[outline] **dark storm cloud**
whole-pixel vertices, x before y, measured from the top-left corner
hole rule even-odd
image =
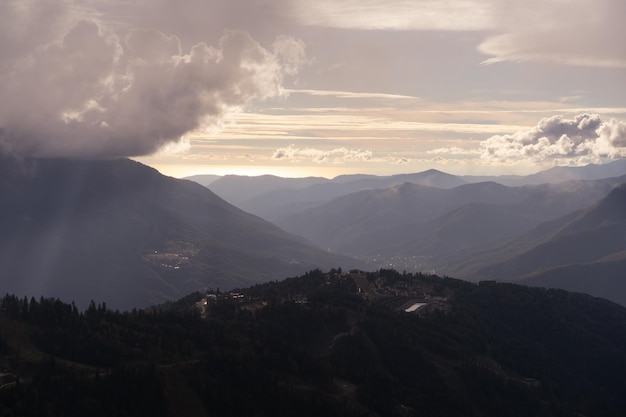
[[[37,13],[38,2],[3,2],[2,11],[37,29],[27,33],[19,24],[0,30],[0,46],[7,51],[0,59],[0,151],[35,156],[66,156],[99,157],[131,156],[148,154],[194,130],[218,125],[225,114],[246,105],[252,99],[262,99],[280,94],[284,74],[294,74],[303,58],[303,44],[293,38],[281,37],[268,47],[263,46],[244,31],[225,31],[215,46],[199,41],[183,51],[178,37],[153,29],[136,29],[117,30],[111,25],[85,18],[85,14],[63,9],[63,2],[47,2],[54,13],[48,22]]]

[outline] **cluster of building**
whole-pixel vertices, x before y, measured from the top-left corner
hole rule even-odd
[[[448,311],[450,307],[450,294],[446,293],[443,286],[438,284],[436,279],[431,278],[427,279],[420,275],[397,275],[391,278],[381,274],[352,270],[348,272],[334,269],[324,274],[324,287],[333,284],[342,285],[349,284],[354,286],[355,290],[364,300],[391,308],[399,312],[422,315],[437,310],[444,312]],[[207,315],[212,305],[222,302],[235,303],[248,310],[253,311],[266,305],[270,301],[238,291],[222,292],[209,288],[203,298],[195,306],[203,316]],[[308,300],[307,294],[296,290],[292,292],[285,292],[273,301],[306,304]]]

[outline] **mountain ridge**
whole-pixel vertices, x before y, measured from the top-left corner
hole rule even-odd
[[[471,275],[473,279],[489,279],[510,280],[531,285],[546,285],[573,290],[585,289],[590,294],[604,297],[626,305],[626,286],[623,282],[623,270],[619,268],[624,265],[623,255],[626,250],[626,182],[614,189],[606,196],[589,208],[568,216],[566,221],[558,221],[535,241],[529,241],[525,250],[502,261],[482,268]],[[568,271],[577,278],[569,278]],[[608,286],[607,282],[612,282],[613,286]]]
[[[129,160],[100,160],[28,159],[19,161],[6,159],[0,160],[2,202],[0,206],[0,225],[4,232],[0,237],[0,273],[3,290],[27,294],[64,295],[82,305],[98,297],[120,308],[144,306],[208,286],[231,288],[248,283],[277,279],[319,266],[358,262],[314,248],[299,237],[287,234],[276,226],[238,209],[197,183],[163,176],[153,169]]]
[[[508,213],[509,221],[520,221],[528,228],[592,204],[611,190],[613,186],[620,179],[610,179],[597,182],[569,182],[558,185],[535,185],[519,187],[509,187],[493,182],[465,184],[454,188],[444,189],[409,183],[401,184],[387,189],[365,190],[339,197],[319,206],[300,211],[277,222],[280,227],[292,233],[303,236],[319,245],[324,244],[333,250],[358,256],[366,241],[363,237],[367,234],[373,242],[378,242],[379,248],[377,253],[392,255],[390,251],[394,248],[399,249],[405,256],[412,244],[411,232],[416,239],[422,238],[426,230],[422,226],[431,221],[430,230],[449,227],[443,223],[454,220],[451,212],[469,204],[482,204],[485,208],[496,205]],[[466,220],[485,230],[483,238],[491,232],[490,218],[483,216],[478,210],[473,210],[474,216]],[[505,224],[498,232],[502,238],[505,229],[512,235],[523,230]],[[461,224],[457,223],[457,234],[461,237]],[[473,211],[466,208],[467,215]]]
[[[599,165],[590,164],[582,167],[554,167],[537,173],[524,176],[507,175],[491,176],[453,175],[434,169],[413,173],[382,176],[359,174],[341,175],[331,179],[317,177],[301,178],[285,178],[273,176],[261,176],[257,177],[230,175],[221,178],[206,185],[228,201],[249,212],[274,222],[296,212],[319,205],[339,196],[366,189],[386,188],[406,182],[410,182],[443,188],[451,188],[464,184],[490,181],[509,186],[535,185],[576,180],[595,180],[626,175],[626,158]],[[264,177],[272,181],[263,181]]]

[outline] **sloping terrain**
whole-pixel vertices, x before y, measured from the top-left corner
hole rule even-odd
[[[293,213],[323,204],[335,198],[365,190],[384,189],[408,182],[431,187],[452,188],[466,183],[458,177],[435,170],[429,170],[420,173],[385,176],[361,175],[349,175],[339,176],[331,180],[316,178],[280,178],[268,176],[254,177],[247,177],[227,176],[209,185],[210,189],[220,196],[227,196],[227,201],[231,201],[239,207],[246,211],[273,222],[277,222]]]
[[[330,179],[316,177],[300,178],[283,178],[270,175],[254,176],[229,175],[221,177],[210,175],[199,175],[187,178],[206,186],[227,201],[249,212],[273,222],[277,222],[294,213],[326,203],[332,199],[352,193],[365,190],[390,188],[406,182],[438,188],[453,188],[468,183],[491,182],[514,187],[571,181],[596,180],[626,175],[626,160],[618,160],[602,165],[591,164],[580,167],[555,167],[526,176],[507,175],[497,176],[456,176],[433,169],[417,173],[386,176],[364,175],[343,175]]]
[[[282,228],[292,233],[303,236],[322,247],[356,256],[366,256],[377,254],[384,256],[442,256],[452,252],[487,243],[528,231],[542,222],[554,219],[576,210],[588,207],[604,196],[623,179],[618,178],[598,181],[575,181],[558,184],[550,184],[519,187],[508,187],[492,182],[469,184],[449,189],[434,188],[408,183],[382,190],[366,190],[336,198],[325,204],[296,213],[276,223]]]
[[[489,257],[499,260],[468,275],[475,280],[482,279],[517,280],[534,285],[542,285],[586,292],[595,295],[605,297],[626,304],[626,287],[623,282],[623,254],[626,250],[626,184],[623,184],[588,209],[544,226],[542,233],[536,233],[536,239],[521,237],[509,243],[509,247],[518,247],[517,251],[513,251],[507,254],[505,245],[501,251],[495,249]]]
[[[558,183],[568,181],[591,180],[596,180],[621,176],[626,175],[626,159],[620,159],[604,164],[589,164],[585,166],[569,167],[571,166],[558,166],[532,174],[523,176],[517,175],[489,176],[461,176],[464,180],[471,183],[475,182],[492,181],[509,186],[518,186],[535,184]]]
[[[316,184],[328,182],[329,180],[319,177],[297,178],[284,178],[272,175],[250,176],[226,175],[215,180],[209,183],[198,181],[198,178],[188,177],[187,179],[198,182],[203,185],[207,186],[212,191],[227,201],[241,208],[246,207],[246,202],[251,200],[258,196],[282,189],[295,190],[302,189]],[[254,214],[255,211],[245,210]]]
[[[132,308],[174,298],[206,286],[228,288],[285,277],[316,267],[347,266],[351,261],[304,244],[301,239],[287,234],[272,224],[235,208],[205,188],[193,182],[166,177],[150,168],[129,160],[87,161],[53,159],[21,160],[2,158],[0,162],[0,285],[2,291],[26,295],[53,295],[73,300],[84,306],[92,299],[100,299],[117,308]]]
[[[22,299],[9,295],[0,300],[2,386],[0,390],[0,415],[125,416],[350,416],[354,417],[437,416],[546,416],[622,416],[626,411],[626,354],[626,309],[613,303],[586,295],[498,283],[473,284],[453,279],[383,270],[373,273],[316,270],[298,278],[240,289],[235,293],[197,293],[148,311],[114,312],[94,302],[84,312],[55,299]],[[410,314],[401,306],[421,304]]]
[[[183,178],[185,179],[196,182],[203,186],[207,187],[212,183],[217,180],[221,179],[222,177],[218,175],[207,174],[203,175],[199,175],[195,175]]]
[[[625,277],[626,265],[626,250],[589,263],[577,263],[542,269],[522,278],[518,282],[526,285],[553,288],[562,288],[572,291],[585,293],[604,298],[626,306],[626,281]]]

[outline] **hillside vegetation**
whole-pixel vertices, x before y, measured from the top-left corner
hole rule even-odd
[[[314,270],[301,277],[225,292],[194,293],[179,301],[148,310],[121,313],[109,310],[104,304],[93,303],[83,312],[56,299],[21,299],[7,294],[2,301],[0,351],[4,385],[0,386],[0,415],[13,416],[228,416],[323,416],[530,416],[617,416],[626,413],[626,355],[626,309],[610,302],[579,294],[488,282],[478,285],[449,278],[383,270],[373,273]]]

